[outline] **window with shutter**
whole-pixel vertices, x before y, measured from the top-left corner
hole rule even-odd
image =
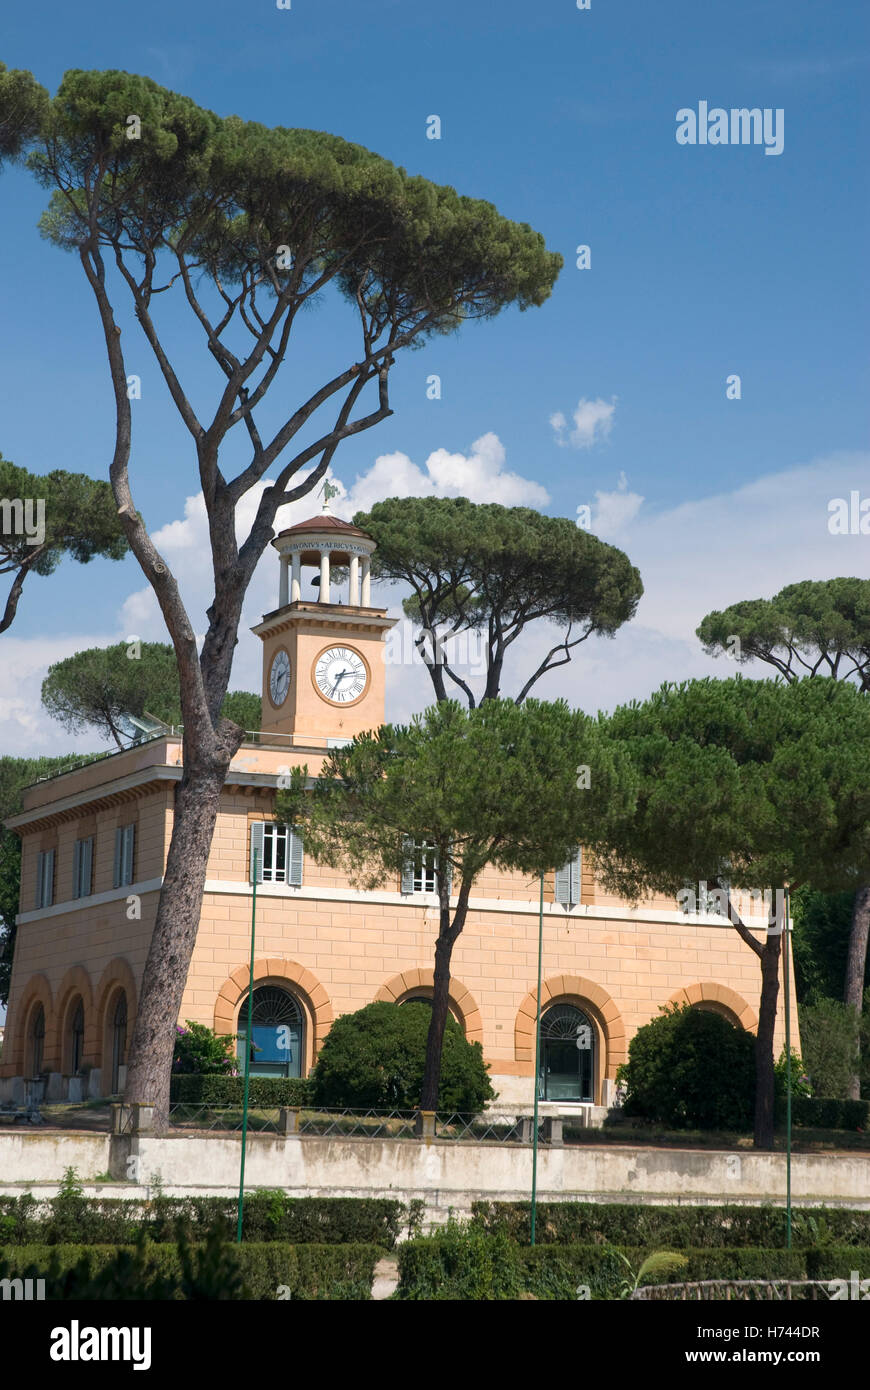
[[[301,887],[303,877],[303,842],[300,834],[288,826],[269,822],[253,822],[250,831],[250,852],[249,881],[253,881],[253,869],[255,852],[258,866],[257,882],[285,883],[289,886]]]
[[[573,906],[580,903],[581,895],[582,852],[579,848],[572,857],[563,865],[555,870],[554,895],[554,900],[565,906]]]

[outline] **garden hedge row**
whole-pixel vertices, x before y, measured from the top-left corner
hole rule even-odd
[[[214,1074],[173,1075],[170,1082],[170,1103],[203,1104],[218,1106],[242,1106],[244,1098],[244,1078]],[[250,1077],[249,1082],[249,1103],[254,1107],[303,1106],[311,1104],[311,1082],[306,1078]]]
[[[407,1300],[492,1300],[531,1297],[539,1299],[578,1300],[579,1286],[587,1286],[593,1299],[619,1299],[634,1280],[651,1249],[600,1245],[523,1247],[503,1237],[473,1236],[469,1238],[439,1235],[407,1241],[398,1251],[400,1281],[396,1297]],[[648,1276],[643,1283],[667,1283],[709,1280],[787,1279],[848,1280],[852,1269],[870,1278],[870,1247],[833,1247],[799,1250],[747,1248],[684,1249],[685,1265],[668,1273]]]
[[[30,1194],[18,1197],[0,1196],[0,1245],[122,1245],[133,1241],[139,1232],[156,1243],[174,1240],[180,1227],[190,1240],[201,1240],[214,1225],[228,1238],[236,1237],[237,1205],[235,1198],[200,1197],[174,1198],[160,1196],[150,1201],[92,1198],[64,1194],[42,1205]],[[279,1191],[258,1191],[245,1196],[243,1211],[243,1237],[246,1241],[328,1245],[369,1244],[393,1248],[406,1216],[406,1206],[394,1199],[319,1198],[291,1198]]]
[[[185,1291],[181,1257],[176,1244],[151,1244],[110,1247],[78,1244],[28,1245],[0,1250],[0,1276],[7,1278],[44,1278],[46,1301],[96,1298],[175,1299],[187,1297],[265,1299],[284,1301],[370,1299],[375,1265],[383,1256],[383,1247],[368,1244],[296,1246],[279,1242],[222,1245],[218,1254],[212,1249],[211,1268],[199,1269],[195,1291]],[[191,1247],[194,1260],[204,1247]]]
[[[796,1096],[792,1100],[792,1118],[795,1126],[828,1129],[840,1129],[852,1131],[868,1129],[870,1120],[870,1101],[862,1100],[843,1100]],[[783,1102],[780,1107],[783,1119],[785,1112]]]
[[[601,1243],[655,1249],[738,1247],[784,1247],[786,1239],[786,1215],[784,1207],[727,1205],[711,1206],[659,1206],[632,1204],[566,1202],[537,1204],[536,1243],[544,1245],[565,1245]],[[793,1211],[792,1235],[794,1247],[802,1248],[824,1243],[846,1246],[870,1246],[870,1211],[825,1207]],[[474,1202],[472,1226],[488,1235],[502,1234],[524,1245],[530,1241],[530,1203]]]

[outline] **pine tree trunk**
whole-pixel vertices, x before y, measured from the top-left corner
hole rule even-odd
[[[439,915],[439,934],[435,948],[434,983],[431,1018],[427,1038],[426,1057],[420,1104],[421,1110],[436,1111],[437,1107],[444,1033],[449,1009],[450,968],[453,947],[465,923],[470,885],[462,884],[452,922],[450,917],[449,900],[443,890]]]
[[[761,956],[762,985],[759,1012],[759,1021],[755,1047],[756,1075],[756,1091],[754,1137],[754,1148],[772,1149],[774,1145],[774,1104],[775,1098],[774,1037],[779,989],[779,966],[782,943],[782,933],[768,932]]]
[[[856,1057],[856,1069],[850,1078],[847,1095],[849,1099],[860,1099],[860,1072],[857,1061],[860,1056],[860,1017],[863,1006],[864,984],[870,926],[870,885],[864,885],[855,892],[844,985],[844,1003],[856,1011],[856,1031],[858,1035],[858,1051]]]
[[[199,926],[207,863],[221,795],[231,758],[242,740],[240,729],[233,735],[223,731],[223,738],[217,738],[211,756],[197,759],[186,765],[176,793],[172,834],[156,918],[140,990],[132,1039],[128,1051],[129,1059],[124,1097],[126,1103],[141,1102],[155,1105],[154,1124],[159,1133],[168,1123],[169,1091],[175,1031]]]

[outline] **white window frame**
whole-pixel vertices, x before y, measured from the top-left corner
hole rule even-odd
[[[253,821],[250,828],[250,851],[249,880],[252,881],[255,849],[258,856],[257,883],[283,884],[289,887],[301,887],[303,880],[303,867],[304,855],[301,834],[292,827],[272,821]],[[279,851],[283,846],[283,866],[278,865]]]
[[[434,844],[426,840],[416,841],[406,835],[403,840],[404,863],[401,882],[401,891],[404,895],[425,893],[432,894],[437,893],[438,852]],[[453,877],[448,870],[448,880]],[[448,881],[448,892],[450,891],[450,881]]]

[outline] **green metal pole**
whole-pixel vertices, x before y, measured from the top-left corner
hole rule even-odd
[[[792,1146],[792,1072],[790,1018],[790,917],[789,884],[784,885],[784,947],[785,951],[784,964],[785,1026],[787,1067],[786,1078],[787,1087],[786,1140],[786,1172],[787,1186],[786,1201],[787,1223],[787,1250],[792,1248],[791,1162]]]
[[[237,1244],[242,1242],[244,1181],[248,1119],[250,1068],[250,1059],[252,1047],[252,1005],[254,981],[255,924],[256,916],[256,891],[258,871],[258,857],[259,851],[255,849],[252,855],[252,914],[246,1042],[245,1053],[243,1115],[242,1138],[237,1223]]]
[[[538,1103],[539,1081],[542,971],[543,919],[544,889],[544,876],[542,872],[540,879],[539,927],[538,944],[537,1008],[536,1013],[535,1046],[534,1095],[533,1149],[530,1243],[535,1246],[536,1220],[538,1129]]]

